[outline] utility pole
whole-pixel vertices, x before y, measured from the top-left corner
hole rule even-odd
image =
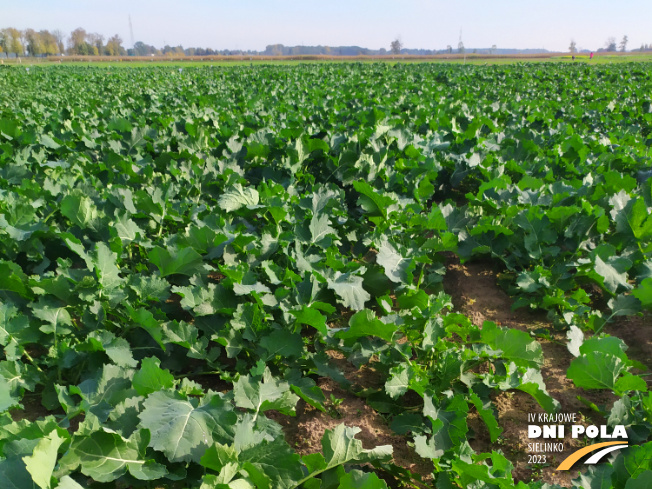
[[[463,64],[465,65],[466,59],[466,50],[463,44],[462,37],[462,28],[461,26],[460,31],[458,46],[458,50],[462,49],[464,56],[464,60]]]
[[[132,49],[134,49],[135,42],[132,24],[131,17],[129,14],[129,22],[130,36],[131,46],[132,44]]]

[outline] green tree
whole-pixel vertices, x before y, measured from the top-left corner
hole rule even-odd
[[[606,48],[606,50],[611,52],[615,52],[617,49],[616,41],[614,37],[609,37],[605,44]]]
[[[575,54],[577,51],[577,47],[576,43],[574,39],[571,39],[570,45],[569,47],[569,51],[571,54]]]
[[[50,55],[54,55],[60,53],[59,44],[55,35],[47,30],[40,30],[39,34],[41,38],[43,45],[44,54]]]
[[[400,54],[403,46],[401,40],[398,38],[391,42],[390,47],[392,54]]]
[[[46,50],[42,37],[39,33],[32,29],[26,29],[23,34],[24,38],[26,42],[26,49],[27,53],[31,56],[35,56],[45,54]]]
[[[71,32],[70,37],[68,41],[68,50],[70,54],[76,54],[81,55],[88,54],[87,32],[83,28],[79,27]]]
[[[23,45],[21,41],[21,33],[18,29],[12,28],[6,28],[2,30],[2,34],[4,50],[8,53],[13,53],[19,56],[23,54],[24,50]]]
[[[105,53],[110,56],[118,56],[125,55],[126,51],[122,44],[122,39],[116,34],[108,39],[105,49]]]
[[[625,52],[628,41],[628,36],[626,35],[624,35],[619,45],[620,49],[620,51]]]
[[[89,33],[87,36],[88,43],[90,44],[93,49],[93,54],[99,54],[104,52],[104,46],[103,44],[104,40],[104,36],[98,33]]]
[[[57,53],[63,53],[64,51],[64,44],[63,42],[65,38],[65,34],[61,30],[57,29],[51,32],[56,41],[57,45]]]

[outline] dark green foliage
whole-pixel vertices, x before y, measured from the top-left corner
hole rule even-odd
[[[528,393],[548,412],[560,408],[544,387],[542,347],[528,334],[486,322],[481,328],[456,312],[442,287],[446,251],[467,260],[482,256],[499,263],[515,305],[547,310],[558,328],[568,328],[573,361],[567,375],[581,388],[612,390],[619,398],[608,419],[636,427],[640,442],[649,437],[652,407],[644,379],[629,370],[643,367],[626,356],[624,344],[599,332],[615,316],[636,314],[652,305],[652,195],[648,175],[651,77],[649,66],[515,65],[507,68],[422,65],[313,65],[287,67],[106,69],[78,67],[11,68],[0,72],[0,475],[7,487],[82,487],[80,482],[114,483],[121,487],[172,487],[180,479],[190,488],[386,487],[379,475],[408,474],[390,463],[391,446],[363,449],[355,428],[342,425],[323,434],[323,452],[299,457],[284,439],[281,426],[267,417],[269,410],[293,417],[299,399],[326,413],[328,402],[315,379],[328,376],[385,415],[396,432],[407,437],[419,455],[433,461],[437,487],[527,487],[512,480],[512,465],[501,453],[475,454],[469,444],[468,412],[477,411],[494,442],[502,432],[491,401],[492,392],[517,389]],[[577,487],[594,487],[599,477],[611,478],[616,487],[641,487],[650,470],[648,443],[580,477]],[[381,387],[353,386],[329,359],[328,350],[338,350],[356,367],[371,362],[382,377]],[[38,396],[55,415],[32,423],[11,420],[27,396]],[[582,331],[596,333],[585,341]]]

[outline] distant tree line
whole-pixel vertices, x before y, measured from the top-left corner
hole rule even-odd
[[[265,50],[259,54],[270,56],[317,55],[344,56],[373,55],[431,55],[452,53],[453,49],[449,46],[445,49],[421,49],[405,48],[400,40],[396,39],[390,43],[389,48],[372,49],[355,46],[287,46],[280,44],[268,45]],[[477,49],[471,51],[478,54],[513,54],[522,52],[525,53],[543,53],[547,50],[539,49],[522,50],[514,49],[499,49],[494,45],[489,48]],[[464,52],[464,47],[458,45],[456,52]]]
[[[598,48],[596,52],[626,52],[629,39],[627,35],[624,35],[618,43],[615,37],[612,36],[607,39],[603,47]],[[652,44],[643,43],[639,49],[632,49],[632,51],[652,51]],[[570,53],[574,54],[578,52],[577,44],[575,40],[571,39],[569,50]],[[586,49],[583,49],[582,52],[590,52]]]
[[[21,30],[9,27],[0,29],[0,56],[29,56],[72,55],[115,56],[191,56],[232,55],[294,56],[305,55],[350,56],[367,55],[420,55],[451,54],[455,51],[450,44],[444,49],[417,49],[405,48],[399,38],[390,43],[389,48],[372,49],[355,46],[286,46],[282,44],[267,45],[264,51],[246,50],[217,50],[210,48],[174,46],[166,45],[160,48],[139,41],[131,48],[124,48],[122,38],[116,34],[106,39],[103,34],[88,32],[80,26],[68,35],[59,30],[54,31],[29,29]],[[460,53],[470,52],[480,54],[533,54],[548,52],[544,49],[498,49],[494,44],[490,48],[467,50],[460,39],[455,52]],[[613,36],[597,51],[625,51],[628,43],[626,34],[618,44]],[[572,39],[568,50],[573,54],[578,51],[577,43]],[[642,44],[640,51],[652,50],[652,44]]]
[[[117,34],[106,39],[103,34],[88,32],[82,28],[77,28],[68,35],[59,30],[50,31],[46,30],[36,31],[32,29],[19,30],[12,27],[0,29],[0,56],[33,56],[66,55],[119,56],[148,56],[152,55],[183,56],[223,55],[242,54],[258,54],[254,51],[226,50],[219,51],[209,48],[184,48],[180,46],[171,46],[167,45],[162,48],[158,48],[139,41],[134,44],[133,48],[124,48],[122,38]]]
[[[377,50],[355,46],[285,46],[281,44],[268,45],[264,51],[245,50],[215,50],[211,48],[173,46],[167,45],[161,48],[139,41],[134,44],[133,48],[124,48],[122,38],[117,34],[107,39],[102,34],[89,32],[80,27],[74,30],[68,36],[59,30],[50,31],[46,30],[36,31],[32,29],[19,30],[11,27],[0,30],[0,55],[27,56],[70,55],[117,56],[199,56],[222,55],[256,55],[273,56],[318,55],[345,56],[399,54],[418,55],[429,55],[447,52],[443,50],[413,49],[402,48],[402,44],[393,43],[389,50],[382,48]]]
[[[105,37],[97,33],[89,33],[82,28],[77,28],[67,36],[60,30],[50,31],[46,30],[36,31],[32,29],[19,30],[11,27],[0,30],[0,53],[18,56],[41,56],[66,54],[75,55],[93,55],[97,56],[104,55],[110,56],[128,54],[122,44],[122,40],[117,34],[107,39],[105,44]]]

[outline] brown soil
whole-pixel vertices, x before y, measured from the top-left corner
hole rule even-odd
[[[366,404],[365,400],[342,388],[333,379],[321,378],[316,382],[327,398],[327,413],[318,410],[302,401],[298,403],[296,417],[285,416],[275,412],[267,412],[267,416],[284,426],[287,442],[301,455],[322,451],[321,440],[326,429],[332,430],[340,424],[353,427],[357,427],[361,430],[356,436],[367,450],[382,445],[393,445],[393,460],[395,464],[427,479],[432,470],[432,462],[422,458],[408,445],[406,437],[395,434],[384,417]],[[368,388],[380,388],[383,384],[382,376],[371,366],[363,366],[359,369],[354,366],[339,352],[329,350],[328,354],[333,365],[337,367],[352,384],[352,391],[361,387]],[[331,395],[336,401],[336,406],[331,401]]]
[[[519,329],[531,333],[545,329],[547,335],[538,338],[544,353],[544,364],[541,368],[548,392],[560,403],[562,413],[576,413],[579,425],[601,424],[606,420],[579,400],[578,396],[609,410],[617,398],[611,393],[604,391],[587,391],[577,388],[566,376],[566,371],[574,357],[567,349],[565,333],[556,331],[543,312],[521,309],[512,312],[512,300],[497,284],[498,271],[488,262],[462,263],[451,253],[447,258],[447,272],[444,282],[445,291],[452,296],[455,309],[468,315],[475,325],[481,326],[486,321],[492,321],[502,326]],[[384,417],[351,392],[363,388],[382,388],[382,376],[373,368],[373,364],[358,368],[351,364],[340,352],[328,351],[331,361],[352,384],[351,390],[345,390],[331,379],[321,378],[316,382],[329,400],[332,396],[339,400],[335,406],[328,400],[329,413],[325,413],[313,408],[302,401],[297,405],[297,417],[288,417],[275,412],[267,414],[283,426],[289,443],[302,455],[321,451],[321,439],[326,429],[332,429],[340,423],[359,427],[362,431],[357,435],[366,449],[390,443],[394,448],[394,463],[410,470],[428,480],[433,464],[419,457],[408,443],[408,438],[393,433]],[[530,464],[528,444],[534,441],[546,442],[552,440],[529,440],[527,430],[529,413],[537,416],[545,412],[529,394],[519,391],[497,393],[493,399],[503,433],[496,443],[492,443],[486,425],[472,408],[467,421],[472,432],[470,444],[479,453],[500,449],[515,466],[514,479],[525,481],[538,480],[570,487],[572,479],[578,475],[578,471],[558,472],[554,469],[568,456],[582,446],[583,440],[572,440],[568,435],[563,441],[563,451],[559,453],[547,452],[546,464]],[[628,353],[631,358],[649,366],[652,355],[651,327],[650,316],[623,318],[608,329],[608,333],[621,337],[630,347]]]
[[[481,326],[486,319],[506,327],[520,329],[531,333],[539,329],[547,329],[549,339],[537,338],[543,349],[545,361],[541,369],[549,394],[561,403],[561,413],[577,413],[582,425],[597,424],[605,422],[601,416],[578,400],[578,395],[609,410],[617,398],[609,391],[587,391],[576,387],[566,376],[566,371],[574,357],[567,349],[565,334],[555,331],[543,313],[522,309],[511,311],[512,299],[497,285],[497,272],[491,263],[477,262],[461,264],[455,256],[450,254],[444,284],[445,291],[452,296],[455,308],[469,316],[476,325]],[[581,440],[564,439],[564,452],[552,454],[548,451],[547,466],[528,464],[528,443],[532,443],[527,434],[527,414],[545,412],[529,394],[518,391],[500,393],[494,400],[498,412],[499,424],[504,430],[498,444],[491,444],[487,430],[482,421],[476,416],[470,416],[469,425],[476,433],[476,438],[470,442],[476,451],[502,450],[515,466],[514,477],[525,482],[535,479],[570,487],[572,478],[577,476],[578,471],[559,472],[555,471],[557,465],[580,446]],[[607,330],[610,334],[622,338],[630,347],[628,356],[649,366],[652,352],[650,316],[644,318],[632,317],[624,318]]]
[[[11,416],[13,421],[17,422],[25,419],[32,422],[46,417],[51,414],[63,414],[62,409],[55,412],[48,411],[41,403],[41,395],[39,394],[30,393],[23,396],[20,402],[23,405],[24,409],[15,409],[11,410]]]
[[[605,419],[578,400],[578,396],[609,410],[616,398],[611,392],[579,390],[565,375],[573,357],[567,349],[565,333],[556,331],[543,313],[524,309],[512,311],[512,300],[497,284],[498,271],[491,262],[473,262],[462,264],[454,254],[448,254],[444,290],[452,296],[455,309],[469,316],[475,325],[481,326],[487,320],[505,327],[516,328],[533,334],[543,329],[548,335],[537,337],[543,349],[545,361],[541,369],[549,394],[560,402],[562,413],[577,413],[582,425],[601,424]],[[386,418],[366,404],[365,399],[354,394],[362,389],[383,388],[383,376],[373,367],[374,361],[359,368],[353,365],[340,352],[328,351],[330,360],[352,384],[347,391],[330,379],[321,377],[316,382],[326,396],[328,412],[322,412],[301,401],[297,404],[297,414],[293,418],[273,411],[265,413],[283,426],[287,441],[301,455],[322,451],[321,439],[326,429],[332,429],[341,424],[359,427],[361,431],[356,436],[367,449],[382,445],[393,445],[394,463],[408,469],[428,483],[433,463],[418,456],[409,442],[412,437],[396,435],[390,428]],[[579,447],[582,440],[564,439],[564,452],[553,454],[549,451],[546,465],[529,463],[528,413],[537,414],[544,412],[532,397],[520,391],[509,391],[494,395],[493,400],[503,432],[498,440],[492,443],[486,426],[472,407],[468,419],[471,446],[479,453],[501,450],[515,466],[514,477],[525,482],[537,480],[569,487],[579,471],[560,472],[554,471],[558,464]],[[629,347],[628,356],[651,369],[652,364],[652,315],[617,318],[605,331],[624,340]],[[22,401],[26,410],[12,410],[13,420],[25,419],[34,420],[49,414],[40,403],[40,396],[25,396]],[[219,375],[200,375],[191,378],[207,388],[227,392],[232,384],[220,380]],[[180,316],[185,312],[179,306],[180,297],[174,293],[167,301],[168,307],[177,308]],[[344,327],[353,311],[345,311],[331,327]],[[216,274],[210,279],[218,281],[222,278]]]
[[[605,328],[605,332],[611,335],[616,336],[624,340],[628,347],[627,356],[631,359],[639,362],[646,366],[648,371],[652,369],[652,314],[646,312],[642,317],[634,316],[620,317],[615,319],[613,323],[609,325]],[[652,379],[648,378],[648,382],[652,382]]]

